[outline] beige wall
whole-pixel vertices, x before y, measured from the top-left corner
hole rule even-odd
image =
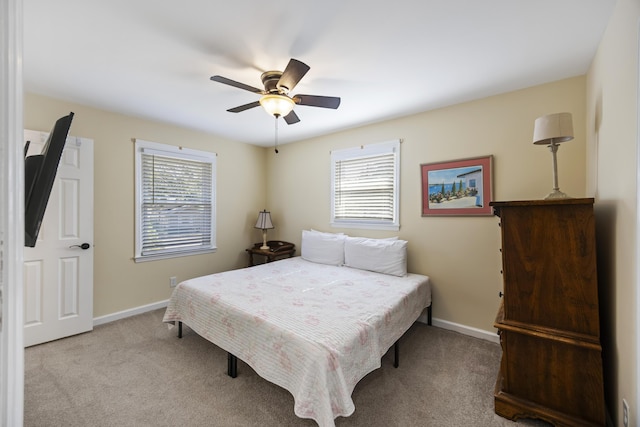
[[[434,302],[434,318],[494,333],[493,324],[499,303],[498,292],[501,288],[498,220],[494,217],[421,217],[421,200],[420,164],[488,155],[493,155],[493,178],[494,200],[542,199],[552,188],[552,170],[551,155],[546,147],[532,145],[533,125],[537,117],[548,113],[568,111],[574,114],[575,139],[561,146],[558,153],[560,189],[572,196],[585,198],[585,77],[578,77],[549,84],[364,127],[280,147],[279,154],[268,152],[268,205],[277,228],[274,232],[281,239],[300,243],[301,229],[310,228],[326,231],[341,231],[358,236],[383,237],[397,235],[409,241],[409,271],[428,275],[432,278]],[[390,140],[401,137],[401,228],[399,232],[334,229],[329,227],[330,207],[330,150]]]
[[[638,227],[637,187],[638,167],[638,25],[640,17],[640,3],[635,0],[619,0],[588,75],[587,92],[588,187],[596,197],[597,238],[599,245],[599,276],[601,287],[601,311],[605,312],[602,334],[603,338],[607,403],[617,426],[622,426],[622,398],[630,403],[631,415],[629,426],[638,425],[637,355],[638,337],[638,249],[637,245]]]
[[[224,140],[218,137],[173,126],[112,113],[25,93],[24,108],[24,124],[26,129],[49,131],[56,119],[73,110],[75,114],[70,135],[94,139],[94,318],[165,300],[170,296],[169,277],[176,276],[178,281],[197,276],[242,267],[247,263],[245,250],[251,242],[260,240],[261,232],[253,229],[258,211],[265,206],[265,150],[255,146]],[[131,138],[137,138],[217,153],[217,253],[140,263],[133,262],[134,247],[134,148]]]

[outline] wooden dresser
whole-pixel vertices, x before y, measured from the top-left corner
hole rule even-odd
[[[502,349],[502,360],[495,390],[495,413],[512,420],[523,417],[543,419],[557,426],[605,426],[605,410],[600,336],[593,199],[563,199],[531,201],[491,202],[495,215],[499,217],[502,237],[503,297],[494,327],[498,328]]]

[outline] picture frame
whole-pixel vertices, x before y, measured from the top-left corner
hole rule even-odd
[[[492,155],[486,156],[433,163],[421,164],[422,196],[422,216],[475,216],[492,215],[492,210],[488,203],[492,200]]]

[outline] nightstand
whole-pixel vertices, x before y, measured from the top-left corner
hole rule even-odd
[[[259,255],[265,258],[265,263],[271,262],[280,259],[293,257],[295,250],[295,245],[291,243],[282,241],[267,241],[268,249],[261,249],[262,243],[255,243],[253,247],[245,250],[249,253],[249,267],[254,266],[254,255]]]

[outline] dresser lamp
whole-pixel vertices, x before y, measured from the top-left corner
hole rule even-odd
[[[274,227],[271,220],[270,212],[263,209],[259,214],[257,221],[254,227],[262,230],[263,240],[263,244],[259,249],[267,250],[270,248],[267,244],[267,229],[273,229]]]
[[[556,154],[560,143],[566,142],[573,139],[573,132],[572,117],[571,113],[564,112],[546,115],[540,117],[535,120],[533,141],[534,145],[547,145],[552,153],[553,171],[553,191],[546,196],[544,200],[551,199],[558,199],[569,198],[569,196],[559,190],[558,182],[557,163]]]

